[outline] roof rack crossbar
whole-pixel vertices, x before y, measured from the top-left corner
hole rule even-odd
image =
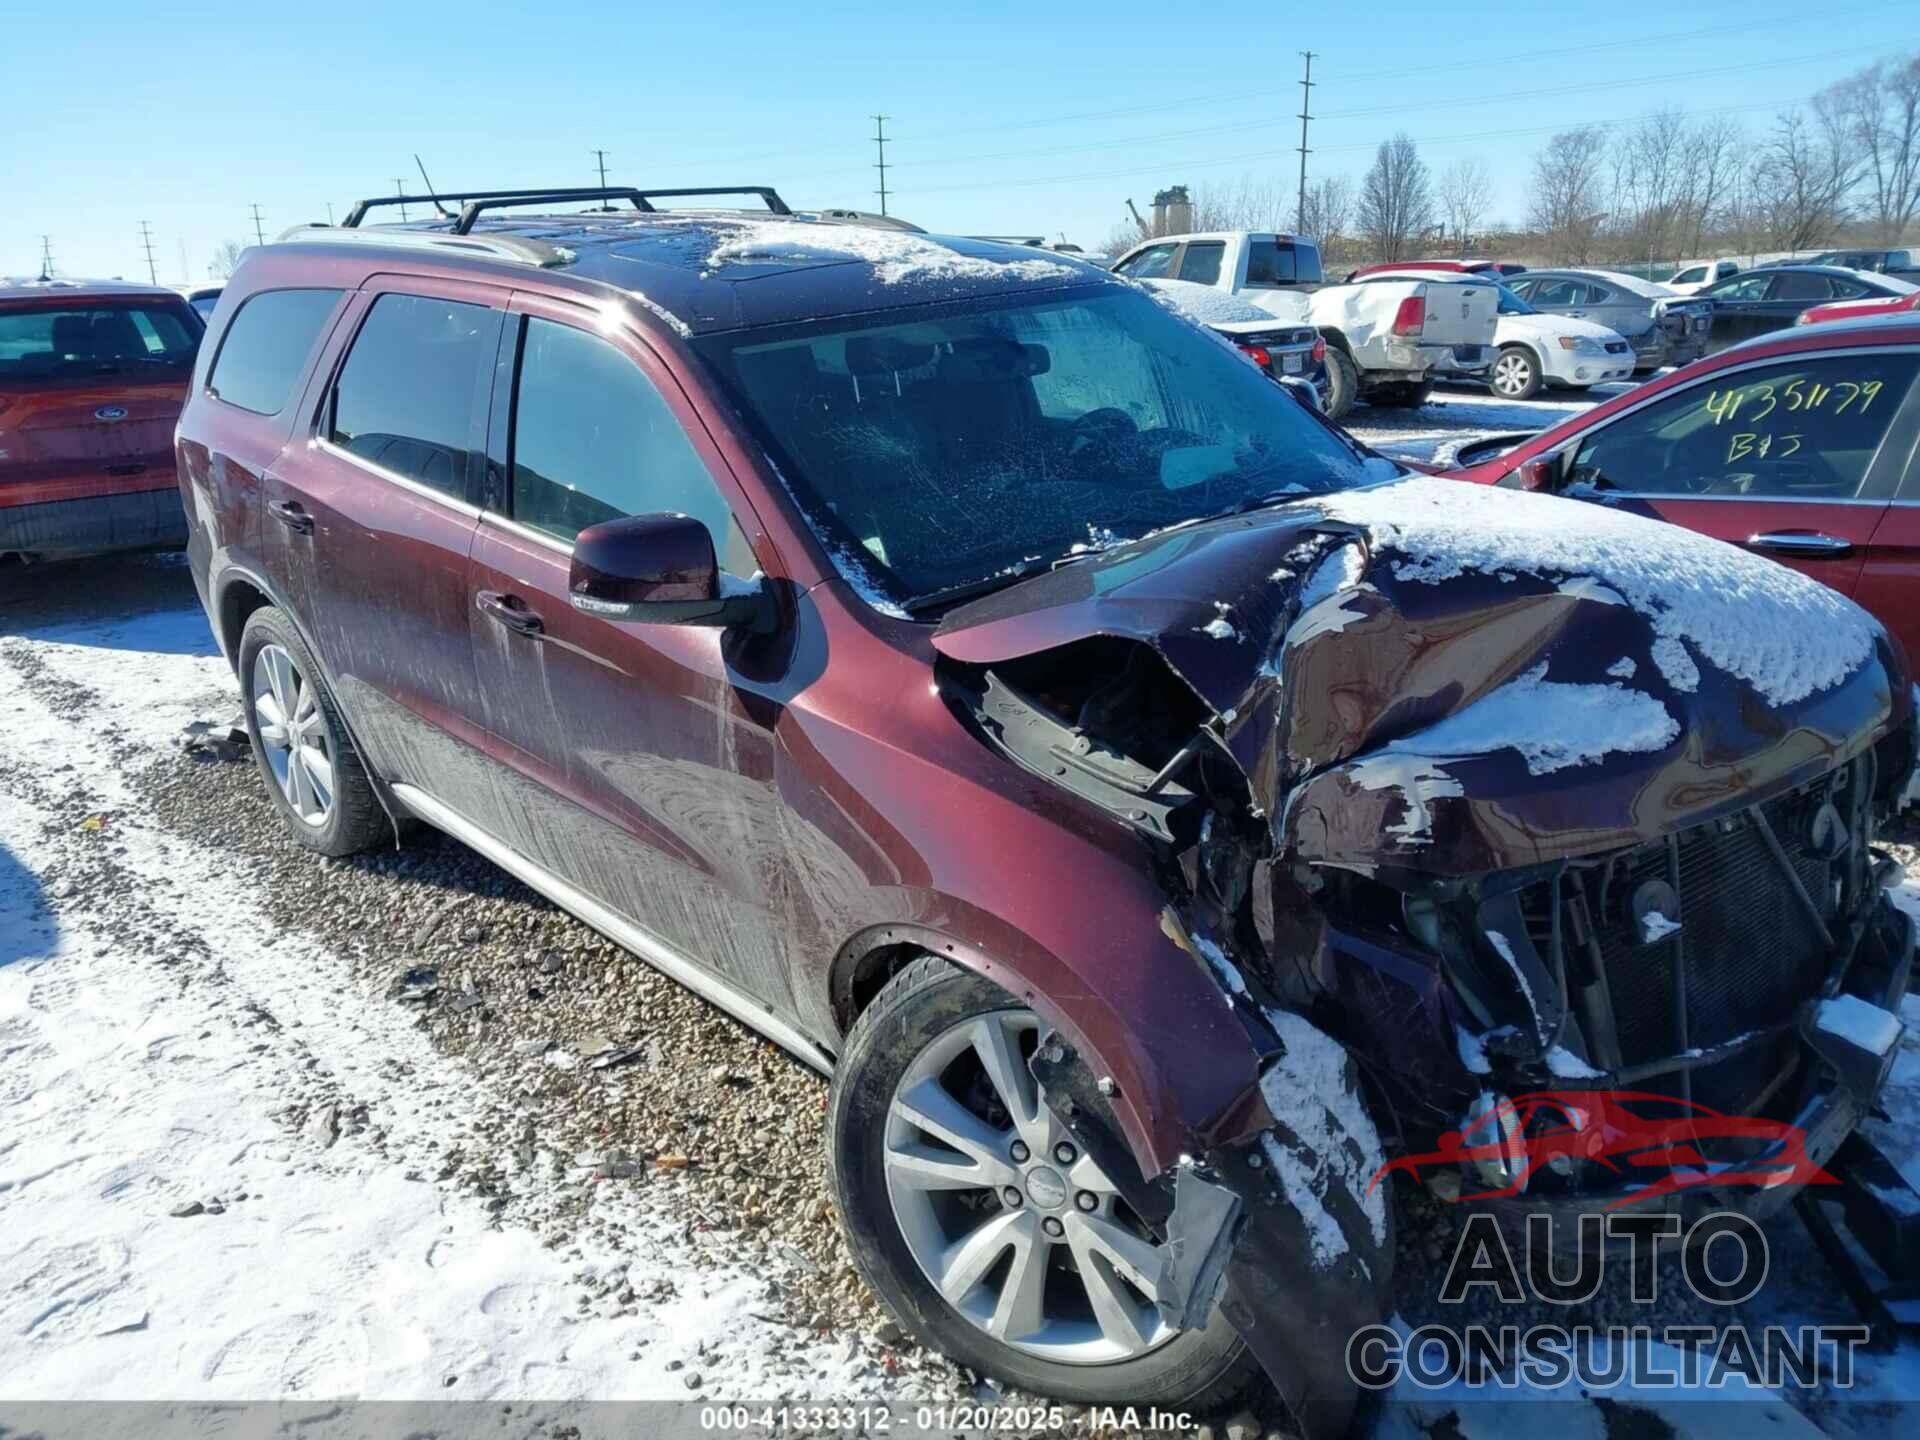
[[[773,187],[750,185],[734,187],[705,187],[666,189],[647,189],[639,192],[644,199],[688,198],[710,196],[753,195],[759,197],[774,215],[789,216],[794,213]]]
[[[649,208],[639,203],[639,193],[630,187],[618,188],[590,187],[560,188],[543,187],[535,189],[446,192],[371,197],[357,201],[341,224],[343,228],[359,227],[370,209],[411,204],[423,206],[445,201],[464,204],[477,200],[519,201],[526,200],[556,202],[560,200],[623,199],[633,200],[639,209]]]

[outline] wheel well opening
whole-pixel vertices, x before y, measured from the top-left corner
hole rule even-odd
[[[842,964],[833,991],[834,1018],[841,1033],[846,1035],[858,1018],[893,976],[917,959],[931,952],[918,943],[903,942],[883,943]]]
[[[221,638],[223,647],[232,663],[237,667],[239,638],[247,619],[257,610],[271,604],[269,598],[249,582],[235,579],[221,591],[219,606]]]

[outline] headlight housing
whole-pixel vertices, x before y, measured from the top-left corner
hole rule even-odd
[[[1586,336],[1559,336],[1558,341],[1559,347],[1564,350],[1584,354],[1595,354],[1604,353],[1603,348],[1598,341]]]

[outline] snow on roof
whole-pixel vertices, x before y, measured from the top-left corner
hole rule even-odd
[[[1034,256],[1008,260],[966,254],[928,236],[915,233],[789,220],[749,222],[730,228],[728,236],[707,255],[706,266],[710,271],[730,265],[765,263],[795,264],[865,261],[882,283],[959,279],[1073,280],[1085,272],[1077,262]]]
[[[1577,272],[1602,279],[1634,294],[1653,299],[1674,298],[1677,292],[1662,284],[1621,272],[1582,267]]]
[[[1365,528],[1375,549],[1400,557],[1393,571],[1398,579],[1440,583],[1467,572],[1591,580],[1612,589],[1649,621],[1656,638],[1652,656],[1673,689],[1687,692],[1699,683],[1695,658],[1741,679],[1772,705],[1788,704],[1839,684],[1869,658],[1881,632],[1878,623],[1844,596],[1790,568],[1674,525],[1585,502],[1439,479],[1413,478],[1323,497],[1317,502],[1329,516]],[[1525,722],[1530,736],[1554,734],[1536,715]]]
[[[1190,281],[1148,279],[1138,282],[1164,307],[1198,324],[1210,325],[1258,322],[1274,325],[1280,323],[1273,314],[1229,292]]]

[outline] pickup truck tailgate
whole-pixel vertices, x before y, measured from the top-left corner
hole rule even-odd
[[[1491,346],[1495,338],[1498,309],[1498,291],[1491,285],[1445,283],[1423,285],[1425,317],[1419,340],[1422,345]]]

